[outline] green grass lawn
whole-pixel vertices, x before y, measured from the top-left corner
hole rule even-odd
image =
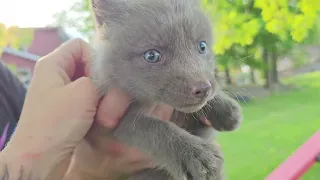
[[[224,153],[226,166],[226,174],[229,180],[262,180],[283,161],[302,144],[314,133],[320,128],[320,73],[316,72],[288,79],[285,83],[292,83],[303,88],[297,91],[279,94],[263,99],[259,99],[243,105],[244,113],[244,120],[242,125],[239,130],[229,133],[219,133],[218,140],[222,147]],[[320,180],[320,162],[311,168],[303,177],[302,180]]]

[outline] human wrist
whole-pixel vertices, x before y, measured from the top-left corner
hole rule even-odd
[[[14,180],[23,179],[31,179],[29,180],[39,179],[41,175],[38,174],[38,172],[32,170],[30,164],[23,162],[18,162],[14,160],[9,160],[8,156],[1,152],[0,155],[0,179]]]
[[[69,163],[69,159],[60,159],[54,160],[55,157],[45,156],[47,157],[38,156],[34,154],[26,152],[18,152],[12,151],[6,148],[0,153],[0,179],[16,180],[25,179],[35,180],[36,179],[41,179],[51,180],[62,179],[68,167]]]

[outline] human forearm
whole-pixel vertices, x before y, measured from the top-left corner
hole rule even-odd
[[[44,175],[41,171],[41,169],[33,169],[31,166],[31,168],[25,165],[13,164],[8,163],[4,163],[0,162],[0,179],[3,180],[50,180],[48,179],[53,180],[60,177],[61,179],[61,175],[58,174],[60,173],[52,173],[54,174],[48,176]],[[73,178],[71,179],[67,179],[70,180],[81,180],[77,178]]]
[[[1,152],[0,155],[0,179],[3,180],[53,180],[62,179],[65,173],[66,165],[67,167],[69,163],[68,161],[64,161],[56,166],[52,166],[42,161],[32,160],[23,160],[19,158],[14,157]]]
[[[27,167],[23,165],[19,165],[15,164],[2,162],[0,160],[0,179],[5,180],[35,180],[42,179],[37,176],[36,173],[31,171],[30,168]]]

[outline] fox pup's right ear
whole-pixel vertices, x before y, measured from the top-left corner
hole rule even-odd
[[[131,0],[90,0],[91,2],[91,8],[93,12],[94,20],[95,18],[96,27],[99,27],[105,24],[106,25],[113,23],[117,24],[118,23],[122,23],[121,18],[127,15],[130,8],[129,8]]]

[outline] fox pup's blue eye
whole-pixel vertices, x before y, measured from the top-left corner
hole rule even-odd
[[[146,52],[145,52],[143,56],[146,61],[151,63],[155,63],[161,60],[161,55],[158,51],[154,50],[150,50]]]
[[[203,54],[206,53],[207,49],[207,45],[205,41],[201,41],[199,44],[198,49],[199,53]]]

